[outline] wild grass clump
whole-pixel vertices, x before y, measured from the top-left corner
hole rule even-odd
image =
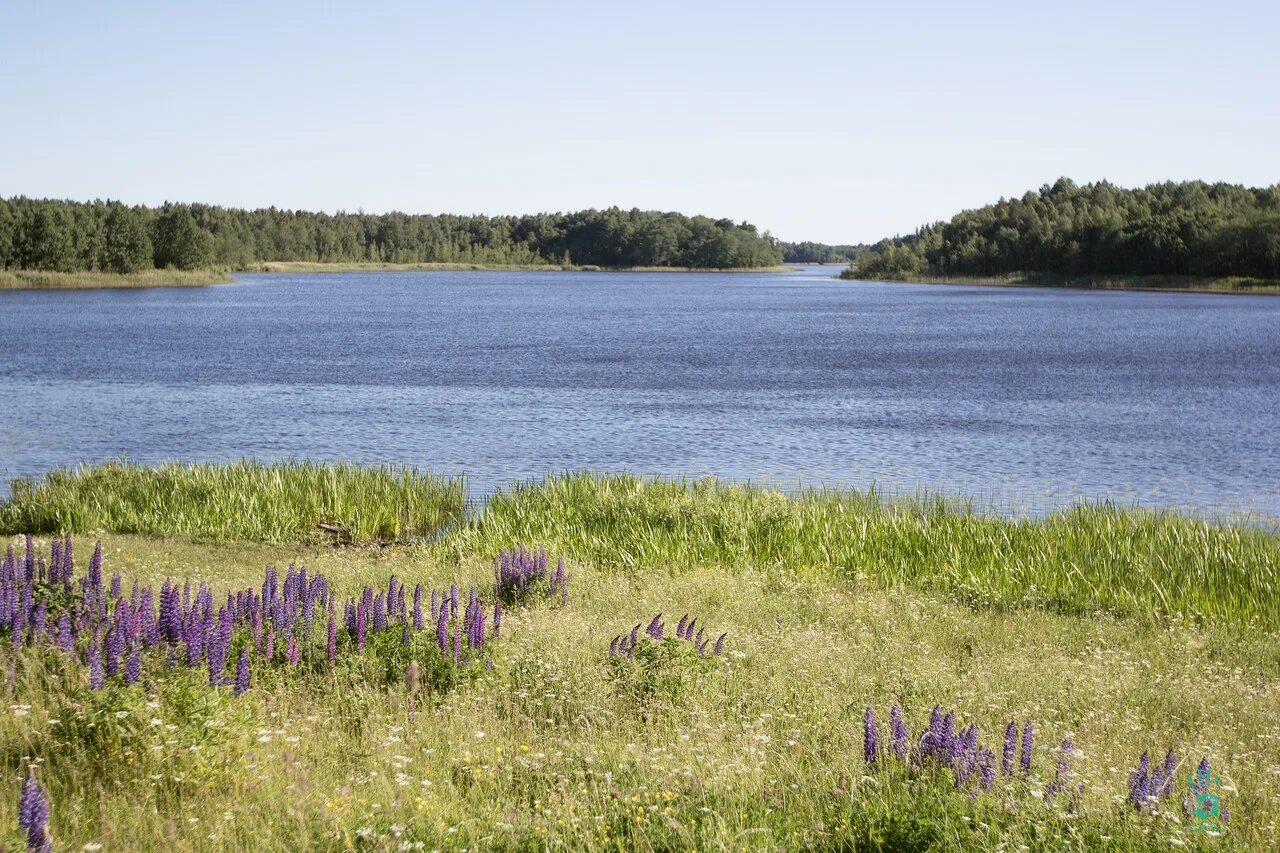
[[[434,536],[461,519],[466,497],[463,479],[437,477],[412,468],[362,467],[343,463],[265,462],[242,460],[232,463],[172,463],[151,467],[120,461],[55,470],[40,478],[21,478],[10,481],[11,497],[0,506],[0,533],[56,533],[94,531],[189,537],[206,540],[283,542],[318,539],[360,543],[397,541]]]
[[[471,528],[460,534],[472,547],[492,549],[507,541],[536,540],[604,567],[629,571],[683,572],[698,566],[763,567],[941,591],[979,608],[1030,607],[1072,615],[1103,613],[1161,619],[1169,617],[1280,630],[1280,533],[1255,527],[1211,522],[1171,513],[1121,509],[1109,503],[1081,505],[1037,519],[1013,519],[975,512],[971,505],[935,497],[889,500],[873,491],[811,491],[792,496],[760,488],[712,481],[661,481],[626,475],[567,474],[515,487],[492,497]]]

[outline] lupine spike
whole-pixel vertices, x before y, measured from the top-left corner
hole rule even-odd
[[[905,721],[903,711],[900,704],[895,702],[890,711],[890,724],[892,747],[895,755],[901,761],[906,761],[908,754],[909,734]]]
[[[867,706],[864,712],[864,760],[868,766],[874,765],[879,755],[879,737],[878,726],[873,706]]]
[[[1018,729],[1016,722],[1011,721],[1006,725],[1002,753],[1001,766],[1003,775],[1008,776],[1013,775],[1016,756]]]
[[[1020,769],[1023,774],[1029,774],[1032,762],[1032,755],[1034,743],[1034,731],[1032,723],[1029,720],[1024,723],[1022,739],[1022,747],[1020,761]]]
[[[35,776],[34,771],[30,770],[21,793],[18,820],[20,828],[25,831],[27,840],[27,850],[31,853],[52,853],[52,841],[47,832],[49,805],[47,793]]]
[[[237,665],[234,690],[234,695],[239,696],[243,694],[249,689],[250,683],[250,665],[249,650],[246,646],[241,652]]]

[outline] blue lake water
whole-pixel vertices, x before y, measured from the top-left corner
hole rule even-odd
[[[839,282],[828,267],[775,274],[449,272],[239,276],[235,285],[188,289],[0,292],[0,476],[30,475],[73,462],[125,456],[137,460],[305,457],[403,463],[468,476],[477,495],[514,480],[570,469],[628,470],[656,475],[712,475],[784,486],[878,484],[897,492],[921,487],[976,496],[981,503],[1018,511],[1040,511],[1083,498],[1280,517],[1280,298]]]

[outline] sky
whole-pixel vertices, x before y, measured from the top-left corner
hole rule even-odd
[[[166,200],[302,209],[513,214],[617,205],[748,220],[784,239],[847,243],[872,241],[1067,177],[1080,182],[1107,179],[1123,186],[1197,178],[1262,186],[1280,182],[1280,4],[1269,2],[882,3],[685,0],[681,2],[313,2],[3,3],[0,9],[0,194],[157,204]]]

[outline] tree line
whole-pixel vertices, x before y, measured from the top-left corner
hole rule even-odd
[[[1037,191],[957,214],[949,221],[926,225],[912,235],[885,240],[873,245],[850,272],[854,277],[989,276],[1016,273],[1229,276],[1280,279],[1280,184],[1264,188],[1196,181],[1159,183],[1136,189],[1121,188],[1104,181],[1080,186],[1063,177]]]
[[[82,202],[17,197],[0,200],[0,269],[131,272],[152,268],[202,269],[211,268],[244,269],[265,261],[417,263],[444,262],[534,265],[662,266],[707,268],[772,267],[783,260],[779,241],[749,223],[667,212],[611,209],[515,216],[322,213],[271,208],[248,210],[200,204],[167,203],[160,207],[129,206],[113,201]]]
[[[819,264],[836,263],[847,264],[857,260],[867,247],[863,244],[853,245],[832,245],[808,241],[780,243],[783,263],[815,263]]]

